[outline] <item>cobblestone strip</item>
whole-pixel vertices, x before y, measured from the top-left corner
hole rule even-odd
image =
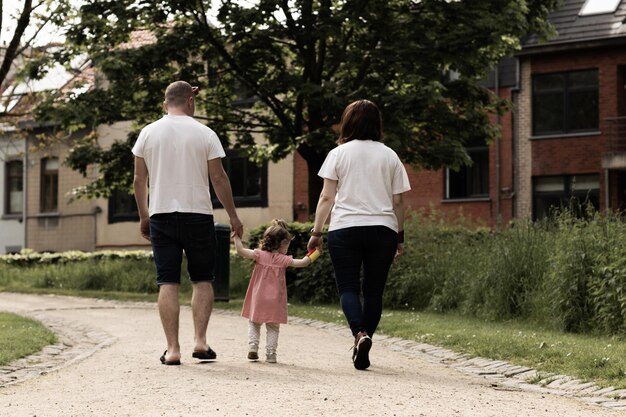
[[[375,340],[375,344],[380,344],[391,350],[401,352],[405,354],[424,358],[430,362],[442,364],[456,369],[464,373],[485,378],[491,382],[492,388],[499,390],[519,390],[577,398],[583,401],[609,408],[626,411],[626,390],[617,390],[613,387],[601,388],[589,382],[580,381],[566,375],[553,375],[542,373],[528,367],[513,365],[508,362],[477,357],[472,358],[465,354],[459,354],[447,349],[423,343],[377,334]],[[346,335],[347,327],[314,320],[289,317],[289,323],[306,325]]]
[[[115,338],[106,333],[77,322],[71,322],[51,317],[44,311],[34,311],[32,312],[19,312],[18,314],[27,316],[41,322],[53,331],[57,336],[58,340],[56,344],[45,347],[39,352],[20,359],[0,368],[0,389],[9,385],[23,382],[41,375],[56,371],[91,356],[97,351],[114,343]]]

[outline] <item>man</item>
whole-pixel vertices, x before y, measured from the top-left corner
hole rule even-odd
[[[158,307],[167,342],[167,349],[159,360],[165,365],[180,365],[181,353],[178,337],[180,304],[178,298],[183,250],[187,259],[189,277],[192,283],[192,312],[195,332],[193,357],[202,360],[215,359],[217,354],[207,345],[206,332],[213,305],[214,296],[212,284],[216,242],[211,199],[209,188],[209,176],[216,194],[229,216],[233,232],[242,237],[243,226],[237,215],[233,200],[231,186],[220,159],[226,156],[217,135],[209,128],[194,119],[196,88],[183,81],[176,81],[167,87],[163,105],[167,115],[143,128],[132,151],[135,156],[134,181],[134,191],[140,217],[140,228],[142,236],[151,241],[157,273],[157,284],[159,288]],[[148,179],[150,199],[148,203]]]

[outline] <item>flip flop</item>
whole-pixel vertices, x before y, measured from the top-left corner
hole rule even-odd
[[[165,350],[163,354],[160,358],[161,363],[165,365],[181,365],[181,361],[179,360],[169,360],[169,361],[165,359],[165,355],[167,354],[167,350]]]
[[[192,353],[192,357],[195,358],[202,360],[215,360],[217,356],[216,352],[214,351],[209,347],[208,346],[206,351],[195,351]]]

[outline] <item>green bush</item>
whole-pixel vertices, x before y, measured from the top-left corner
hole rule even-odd
[[[75,262],[80,262],[91,259],[96,260],[128,259],[143,260],[147,259],[152,260],[152,252],[143,250],[125,251],[99,251],[93,252],[69,251],[57,253],[39,252],[35,252],[29,249],[26,249],[16,254],[0,255],[0,264],[20,266],[45,265],[54,264],[63,264]]]
[[[405,254],[392,266],[384,296],[385,308],[405,308],[443,312],[453,311],[491,320],[502,320],[521,317],[535,320],[541,324],[568,331],[623,335],[626,330],[626,225],[619,216],[587,212],[582,219],[564,210],[546,221],[532,223],[520,221],[498,230],[485,229],[469,222],[461,216],[456,219],[445,219],[437,214],[413,213],[405,223]],[[0,288],[16,290],[38,288],[115,291],[152,293],[157,291],[153,261],[147,252],[112,252],[45,254],[27,253],[0,257]],[[325,253],[308,268],[287,268],[287,284],[290,301],[303,303],[337,303],[338,297],[329,253]],[[254,263],[230,252],[230,298],[242,298],[246,291]],[[311,223],[292,223],[288,226],[294,238],[288,253],[299,259],[305,255]],[[251,230],[248,247],[255,248],[267,225]],[[184,265],[181,274],[182,292],[190,292],[190,286]]]
[[[151,252],[145,251],[106,251],[87,253],[76,251],[50,254],[26,251],[21,254],[0,256],[0,287],[17,290],[27,288],[112,291],[146,293],[154,293],[159,292],[156,284],[156,272]],[[181,292],[189,292],[191,288],[186,271],[186,265],[184,261],[181,273]]]
[[[385,305],[392,308],[430,309],[443,312],[459,308],[466,299],[472,275],[480,266],[480,259],[476,258],[477,247],[487,240],[491,232],[487,229],[473,226],[462,216],[452,219],[445,219],[433,211],[427,215],[418,212],[412,214],[405,224],[405,254],[392,265],[384,297]]]
[[[555,219],[555,244],[550,256],[549,271],[543,284],[544,297],[540,299],[538,311],[542,311],[546,317],[550,317],[550,324],[567,331],[584,332],[623,333],[626,327],[626,226],[617,215],[588,214],[584,219],[573,217],[569,212],[562,212]]]

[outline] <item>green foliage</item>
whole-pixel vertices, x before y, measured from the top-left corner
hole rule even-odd
[[[93,252],[71,251],[58,253],[36,252],[28,249],[16,254],[0,255],[0,265],[4,264],[18,266],[31,266],[51,264],[62,264],[78,262],[89,260],[101,261],[102,260],[129,259],[136,260],[152,260],[152,252],[143,250],[129,251],[99,251]]]
[[[543,305],[549,308],[547,314],[555,320],[554,325],[569,331],[597,331],[612,334],[626,332],[626,298],[624,292],[626,288],[626,226],[617,215],[602,216],[596,213],[589,215],[584,219],[576,219],[566,212],[559,215],[555,220],[558,237],[558,244],[551,253],[550,269],[545,281],[543,291],[545,298]]]
[[[482,269],[475,271],[474,282],[470,293],[472,297],[466,308],[478,315],[496,319],[506,319],[516,317],[527,317],[532,313],[533,305],[533,297],[542,282],[548,267],[548,260],[547,255],[552,247],[550,236],[541,225],[528,222],[519,222],[504,232],[496,233],[480,247],[479,259],[483,261]]]
[[[0,256],[0,288],[4,290],[13,290],[18,291],[31,289],[88,291],[92,290],[137,293],[157,293],[156,274],[151,251],[110,251],[88,252],[73,251],[58,253],[40,253],[29,251],[22,251],[21,253]],[[181,292],[190,293],[191,285],[186,274],[186,267],[184,261],[181,273]]]
[[[445,218],[432,211],[427,215],[423,213],[414,213],[405,223],[406,242],[404,255],[394,263],[389,275],[385,297],[386,305],[396,308],[404,308],[419,309],[430,308],[434,310],[444,312],[459,308],[467,296],[469,282],[481,269],[481,258],[476,256],[479,247],[487,242],[490,235],[488,230],[473,224],[461,215],[455,218]]]
[[[548,326],[567,331],[612,334],[624,334],[626,326],[626,226],[619,216],[589,213],[582,219],[566,210],[555,215],[552,219],[536,223],[518,222],[503,230],[490,232],[478,228],[446,223],[435,216],[415,215],[405,226],[407,240],[405,256],[393,267],[385,295],[386,304],[391,307],[448,311],[453,310],[491,320],[518,318],[531,319]]]
[[[457,167],[469,162],[463,144],[476,139],[495,140],[500,132],[489,120],[489,113],[506,111],[506,104],[477,84],[496,63],[520,48],[520,38],[531,32],[550,33],[545,18],[558,0],[482,0],[474,2],[427,0],[417,2],[350,0],[297,1],[262,0],[252,5],[236,1],[221,1],[215,20],[206,19],[211,1],[122,0],[117,2],[89,0],[82,4],[77,23],[68,30],[68,49],[88,55],[107,80],[108,89],[95,89],[75,97],[51,97],[38,108],[38,119],[59,122],[61,128],[78,127],[93,129],[99,124],[120,120],[135,120],[139,127],[160,117],[163,92],[169,81],[185,79],[202,88],[196,104],[207,122],[230,147],[244,149],[252,160],[267,159],[276,161],[297,150],[309,165],[310,207],[314,207],[322,184],[316,173],[328,151],[335,146],[335,127],[347,103],[360,98],[373,99],[383,111],[386,144],[396,150],[404,161],[424,168]],[[105,175],[84,190],[85,196],[105,195],[120,182]],[[99,164],[107,151],[83,152],[82,164]],[[133,33],[138,30],[155,34],[154,41],[134,43]],[[130,171],[132,167],[113,163],[100,168],[106,172],[120,168]],[[255,144],[252,134],[260,134],[268,140],[264,145]]]
[[[231,250],[230,254],[229,277],[229,295],[230,299],[243,299],[245,295],[251,275],[253,264],[248,259],[238,256],[234,250]]]
[[[454,220],[436,214],[413,213],[405,224],[406,239],[405,253],[392,267],[384,296],[385,308],[455,312],[489,321],[515,319],[532,320],[545,326],[565,331],[622,335],[626,332],[626,225],[619,216],[590,213],[584,218],[575,217],[565,210],[549,220],[535,223],[519,222],[497,231],[483,228],[458,215]],[[50,290],[68,289],[152,293],[156,292],[154,267],[149,251],[42,254],[27,251],[20,254],[0,256],[0,289],[17,291],[37,289]],[[337,294],[329,253],[325,253],[307,268],[288,268],[287,282],[290,301],[303,303],[337,303]],[[231,298],[241,298],[245,294],[254,263],[231,252],[230,282]],[[287,226],[294,237],[288,253],[298,258],[305,256],[311,223],[292,223]],[[251,231],[248,247],[255,248],[267,224]],[[181,282],[183,294],[189,293],[190,285],[183,265]]]

